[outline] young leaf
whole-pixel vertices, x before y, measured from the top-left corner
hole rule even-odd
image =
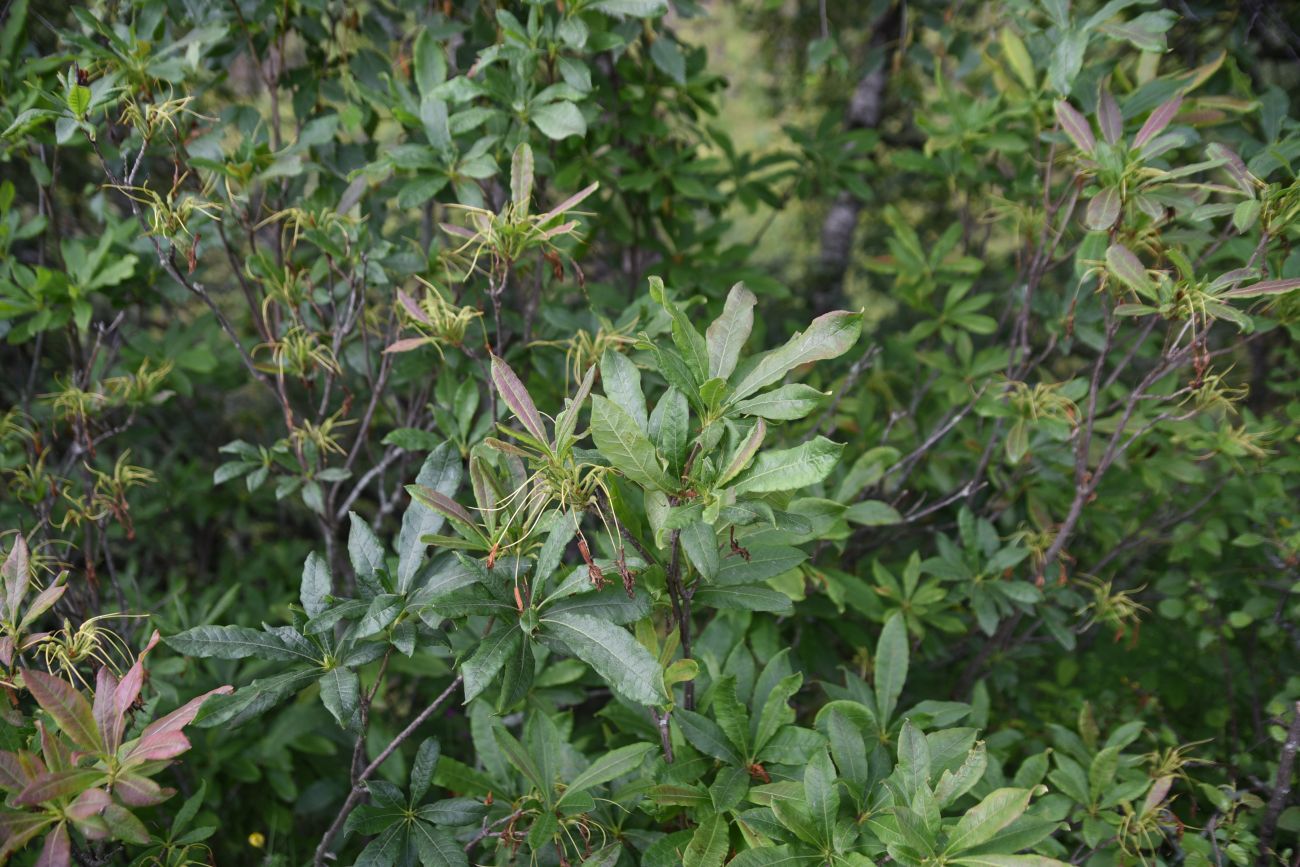
[[[1115,243],[1108,248],[1106,255],[1107,269],[1127,286],[1142,296],[1150,298],[1154,297],[1155,289],[1146,272],[1145,268],[1137,256],[1121,244]]]
[[[1180,94],[1155,109],[1133,139],[1133,147],[1139,149],[1165,129],[1173,119],[1181,106],[1182,96]]]
[[[1094,150],[1096,143],[1092,130],[1086,118],[1065,100],[1059,100],[1055,106],[1056,117],[1061,128],[1078,148],[1086,153],[1090,153]]]
[[[61,730],[80,748],[90,751],[102,749],[103,745],[90,703],[71,685],[57,677],[34,669],[23,669],[22,674],[24,686],[40,706],[58,725]]]
[[[511,177],[512,202],[520,215],[524,217],[528,215],[532,192],[534,176],[534,162],[532,150],[527,142],[521,142],[516,148],[512,156]]]
[[[491,377],[501,397],[528,432],[540,443],[547,443],[548,439],[542,419],[530,395],[515,373],[504,360],[493,354],[491,362]]]

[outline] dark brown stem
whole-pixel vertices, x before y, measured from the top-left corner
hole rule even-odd
[[[1287,803],[1292,789],[1292,777],[1297,751],[1300,747],[1300,700],[1292,706],[1292,720],[1283,744],[1273,790],[1261,825],[1259,837],[1260,841],[1258,863],[1261,867],[1273,863],[1276,857],[1272,850],[1272,844],[1279,818]]]
[[[334,858],[329,848],[350,814],[360,802],[366,791],[365,783],[393,753],[397,748],[414,734],[416,730],[446,702],[463,681],[463,676],[457,675],[450,685],[386,746],[382,752],[362,770],[355,780],[342,807],[322,838],[315,852],[313,863],[316,867],[322,867],[327,859]]]

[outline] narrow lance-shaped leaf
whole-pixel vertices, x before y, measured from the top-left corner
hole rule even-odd
[[[532,150],[527,142],[521,142],[516,148],[512,156],[511,175],[512,202],[520,215],[527,217],[532,194],[534,171],[534,162]]]
[[[908,674],[909,660],[909,649],[905,621],[901,614],[894,614],[886,623],[878,641],[875,665],[875,682],[879,716],[882,726],[887,726],[896,707]]]
[[[1104,140],[1110,144],[1115,144],[1120,138],[1122,134],[1122,116],[1118,104],[1109,89],[1103,88],[1100,92],[1097,109],[1097,117]]]
[[[1059,100],[1055,106],[1056,117],[1062,129],[1076,146],[1081,150],[1090,154],[1095,148],[1096,142],[1090,126],[1085,117],[1064,100]]]
[[[21,535],[17,535],[13,545],[7,555],[0,572],[3,577],[6,596],[5,602],[7,617],[11,622],[17,622],[20,604],[27,590],[29,579],[29,551],[25,538]]]
[[[1220,298],[1249,298],[1284,294],[1300,288],[1300,278],[1290,278],[1288,279],[1265,281],[1229,290],[1220,294]]]
[[[1133,148],[1140,148],[1166,128],[1176,115],[1181,105],[1182,98],[1180,94],[1156,108],[1148,118],[1133,140]]]
[[[992,792],[963,816],[949,838],[948,853],[957,853],[974,847],[990,839],[1021,815],[1027,808],[1032,793],[1029,789],[1001,788]]]
[[[494,354],[491,361],[491,376],[498,391],[515,416],[532,436],[540,443],[546,443],[548,439],[542,419],[531,397],[522,383],[514,372],[504,360]]]

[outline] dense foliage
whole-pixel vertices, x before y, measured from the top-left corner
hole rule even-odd
[[[0,864],[298,864],[1038,867],[1065,864],[1300,864],[1300,808],[1293,793],[1300,739],[1300,390],[1300,203],[1297,38],[1286,5],[1060,0],[947,3],[634,0],[95,2],[0,5],[0,553]]]

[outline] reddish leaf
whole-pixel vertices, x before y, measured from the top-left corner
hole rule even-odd
[[[103,770],[87,769],[72,769],[43,775],[27,785],[13,801],[16,806],[32,806],[53,800],[72,797],[104,780],[105,776]]]
[[[111,802],[111,798],[103,788],[96,787],[85,790],[65,812],[71,818],[76,821],[83,821],[98,814]]]
[[[172,789],[164,788],[154,781],[145,777],[135,774],[123,774],[115,781],[114,792],[121,801],[128,806],[139,807],[151,806],[161,803],[169,798],[176,792]]]
[[[548,220],[575,207],[596,191],[599,186],[599,182],[594,182],[568,198],[544,214],[539,218],[541,223],[545,224]]]
[[[1062,100],[1056,103],[1055,109],[1058,122],[1062,128],[1078,148],[1088,153],[1092,152],[1096,143],[1089,123],[1083,116],[1066,101]]]
[[[9,855],[18,850],[56,820],[48,813],[12,812],[0,812],[0,863]]]
[[[1140,148],[1148,141],[1165,129],[1173,119],[1181,105],[1182,95],[1177,95],[1172,99],[1156,108],[1152,113],[1134,138],[1133,147]]]
[[[0,568],[0,575],[4,579],[6,619],[16,623],[20,603],[27,590],[29,578],[29,554],[27,544],[23,535],[18,535],[3,564]]]
[[[124,720],[125,715],[135,702],[138,697],[143,686],[145,676],[144,661],[146,656],[156,645],[160,639],[160,633],[155,629],[146,646],[138,655],[134,664],[122,680],[116,692],[115,707],[119,716]]]
[[[1122,134],[1122,116],[1118,104],[1108,89],[1103,89],[1100,94],[1097,110],[1097,117],[1104,140],[1110,144],[1115,144],[1120,138]]]
[[[41,853],[33,867],[68,867],[71,862],[71,845],[66,823],[61,822],[54,831],[46,836],[44,845]]]
[[[176,710],[153,722],[144,729],[141,735],[142,740],[161,733],[179,731],[192,722],[206,699],[214,695],[225,695],[234,691],[230,685],[225,685],[198,696]]]
[[[429,342],[427,338],[419,337],[413,338],[406,338],[396,341],[385,348],[383,353],[399,353],[411,351],[425,345]]]
[[[398,295],[399,301],[405,310],[415,319],[427,325],[431,324],[431,321],[426,313],[412,297],[402,290],[398,290]]]
[[[98,750],[102,748],[91,705],[74,687],[57,677],[32,669],[24,669],[22,673],[24,684],[35,700],[56,722],[64,733],[78,746],[87,750]]]
[[[62,582],[67,573],[62,573],[56,581],[47,587],[32,600],[20,622],[20,627],[24,628],[30,625],[42,614],[55,604],[65,593],[68,585]]]
[[[1253,196],[1255,191],[1255,179],[1237,153],[1230,148],[1220,143],[1213,143],[1206,148],[1207,154],[1211,159],[1220,159],[1224,161],[1224,168],[1232,177],[1235,183],[1247,194]]]
[[[9,751],[2,751],[0,755],[0,790],[14,793],[22,790],[30,781],[17,754]]]
[[[547,442],[547,434],[540,415],[532,399],[527,390],[514,372],[504,360],[493,354],[491,364],[491,377],[503,399],[515,415],[533,437],[542,443]]]
[[[124,719],[122,714],[118,712],[116,698],[119,686],[119,681],[115,674],[106,666],[102,666],[97,673],[93,705],[93,714],[101,737],[107,752],[115,752],[120,743],[121,734],[124,729]]]
[[[143,736],[135,742],[134,746],[124,751],[122,760],[133,764],[149,761],[170,759],[187,751],[191,746],[187,737],[180,730],[171,730]]]

